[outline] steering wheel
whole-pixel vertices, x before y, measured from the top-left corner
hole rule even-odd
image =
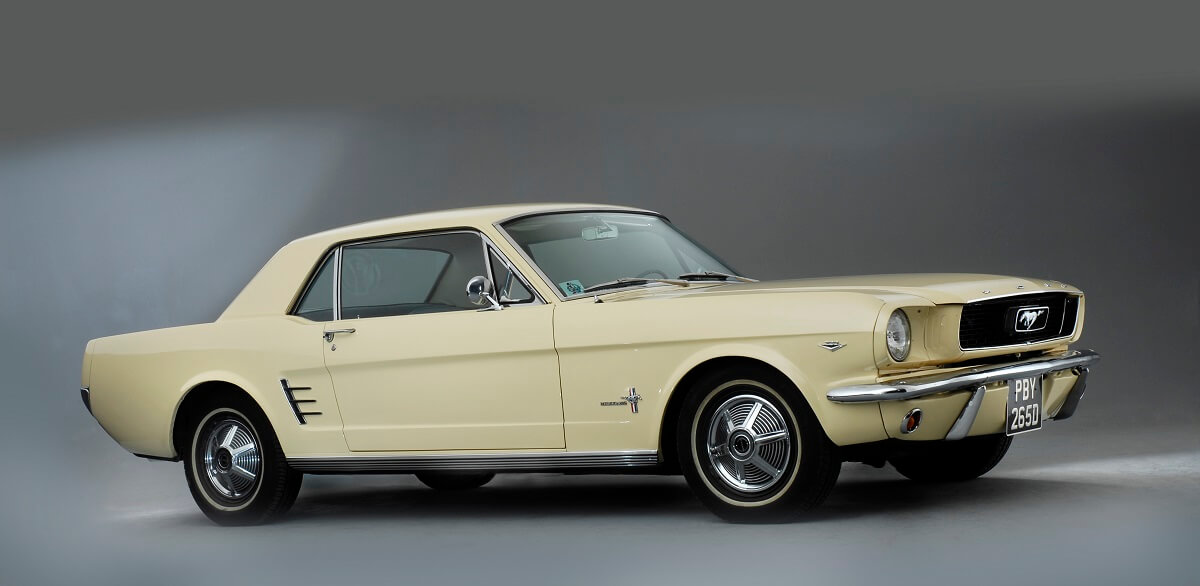
[[[654,274],[658,274],[664,279],[668,278],[664,272],[657,270],[648,270],[638,274],[636,278],[647,278]]]

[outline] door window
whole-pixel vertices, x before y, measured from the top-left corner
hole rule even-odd
[[[482,240],[478,233],[456,232],[371,242],[346,246],[342,249],[340,282],[341,294],[341,318],[349,319],[478,309],[467,301],[465,286],[470,277],[485,274]]]

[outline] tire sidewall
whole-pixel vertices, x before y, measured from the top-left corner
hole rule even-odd
[[[841,461],[801,392],[787,377],[767,367],[742,367],[719,369],[699,378],[686,392],[675,430],[679,466],[693,492],[712,512],[728,521],[742,523],[769,523],[788,522],[821,503],[833,488],[839,474]],[[750,498],[717,488],[724,482],[710,466],[707,455],[698,448],[697,433],[707,435],[712,410],[732,394],[756,394],[773,405],[783,417],[792,435],[791,454],[785,479],[765,497],[749,493]],[[750,380],[751,386],[743,385]]]
[[[732,378],[714,386],[706,392],[693,412],[688,432],[689,446],[688,454],[699,479],[713,496],[733,507],[754,508],[768,506],[784,497],[789,491],[797,478],[803,453],[803,442],[796,416],[786,399],[768,383],[748,378]],[[785,469],[784,477],[769,489],[760,493],[746,493],[726,484],[712,465],[706,453],[702,453],[702,444],[706,447],[708,429],[717,408],[728,399],[740,395],[752,395],[768,401],[783,415],[789,435],[789,454]]]
[[[225,513],[234,513],[248,509],[255,503],[261,491],[267,475],[268,458],[266,456],[266,447],[256,425],[250,419],[247,415],[233,407],[218,407],[207,410],[194,427],[187,465],[200,495],[208,505],[217,511]],[[227,416],[245,425],[253,437],[260,455],[260,469],[252,494],[239,504],[229,505],[210,493],[212,489],[206,472],[200,469],[202,465],[202,457],[200,453],[207,438],[200,437],[209,423],[223,416]]]
[[[255,403],[247,398],[225,396],[212,398],[199,408],[189,427],[191,433],[184,457],[185,473],[190,491],[196,504],[209,519],[220,525],[253,525],[272,519],[289,509],[299,490],[302,475],[289,468],[270,423]],[[197,456],[201,433],[209,422],[223,416],[239,419],[247,425],[259,447],[261,465],[258,482],[251,497],[242,502],[232,506],[213,497],[203,485],[207,480],[202,458]]]

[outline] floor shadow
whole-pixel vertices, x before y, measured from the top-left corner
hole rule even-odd
[[[1131,487],[1071,481],[1024,478],[993,478],[985,477],[974,481],[945,484],[927,484],[901,479],[844,482],[839,484],[821,507],[812,512],[807,519],[833,521],[858,517],[927,513],[935,513],[940,515],[974,511],[1003,509],[1008,507],[1053,506],[1057,503],[1075,502],[1082,494],[1092,497],[1135,491]]]
[[[680,477],[595,476],[585,480],[571,478],[556,484],[554,475],[546,475],[526,483],[517,475],[499,485],[458,492],[441,492],[414,485],[356,487],[353,483],[341,481],[303,493],[284,523],[299,523],[330,520],[403,519],[417,520],[567,518],[589,517],[645,519],[691,519],[719,521],[705,510]],[[831,522],[867,516],[935,512],[942,514],[953,511],[1028,505],[1032,500],[1043,505],[1074,502],[1082,495],[1101,496],[1134,491],[1131,487],[1056,480],[1012,478],[983,478],[972,482],[938,485],[922,484],[894,477],[883,471],[858,471],[850,478],[841,480],[824,504],[798,522]]]
[[[323,488],[302,494],[287,519],[294,522],[314,519],[337,518],[344,519],[367,518],[445,519],[462,518],[480,519],[499,518],[622,516],[643,517],[648,514],[660,517],[700,515],[705,512],[682,479],[666,477],[596,477],[597,483],[587,484],[573,480],[555,484],[551,478],[528,483],[506,478],[503,484],[465,491],[436,491],[420,486],[410,486],[356,488],[349,484]]]

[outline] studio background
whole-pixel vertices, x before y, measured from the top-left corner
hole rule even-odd
[[[962,556],[921,570],[932,577],[978,571],[1008,554],[1025,554],[1041,576],[1078,572],[1101,583],[1184,576],[1197,538],[1200,396],[1191,375],[1200,328],[1200,243],[1195,220],[1200,153],[1200,104],[1193,52],[1172,43],[1175,19],[1154,20],[1150,30],[1121,14],[1075,29],[1064,18],[1028,34],[1033,47],[974,45],[965,55],[933,40],[879,63],[899,39],[883,35],[855,50],[836,38],[769,41],[786,32],[766,19],[725,23],[714,13],[700,30],[732,34],[716,49],[695,26],[675,28],[670,14],[654,15],[618,44],[595,19],[579,34],[599,48],[569,58],[548,49],[572,35],[528,36],[447,14],[437,23],[459,23],[453,46],[400,14],[386,25],[335,26],[318,50],[302,32],[324,31],[319,13],[264,31],[235,23],[216,43],[206,20],[174,19],[153,35],[143,26],[173,15],[77,14],[69,23],[38,14],[3,41],[32,57],[13,65],[0,120],[0,400],[0,584],[60,581],[199,583],[213,570],[264,583],[409,575],[424,581],[542,581],[569,573],[599,583],[629,578],[675,583],[702,571],[711,578],[739,572],[738,563],[705,565],[731,549],[758,557],[762,575],[794,575],[793,561],[838,583],[873,583],[935,546]],[[213,320],[261,265],[286,241],[323,229],[388,216],[471,205],[546,201],[616,203],[658,210],[747,275],[762,279],[895,272],[980,272],[1051,278],[1078,286],[1088,294],[1083,346],[1103,353],[1077,417],[1021,439],[993,476],[951,489],[914,487],[890,470],[847,469],[826,510],[808,523],[760,528],[726,525],[707,515],[675,478],[511,476],[475,495],[430,496],[406,478],[307,478],[294,514],[279,525],[237,530],[212,527],[192,505],[179,464],[151,463],[125,454],[87,414],[76,392],[83,346],[92,337]],[[31,34],[52,24],[65,45],[49,46]],[[1112,46],[1096,27],[1144,42]],[[863,547],[882,550],[869,564],[857,562]],[[800,58],[823,46],[822,60]]]

